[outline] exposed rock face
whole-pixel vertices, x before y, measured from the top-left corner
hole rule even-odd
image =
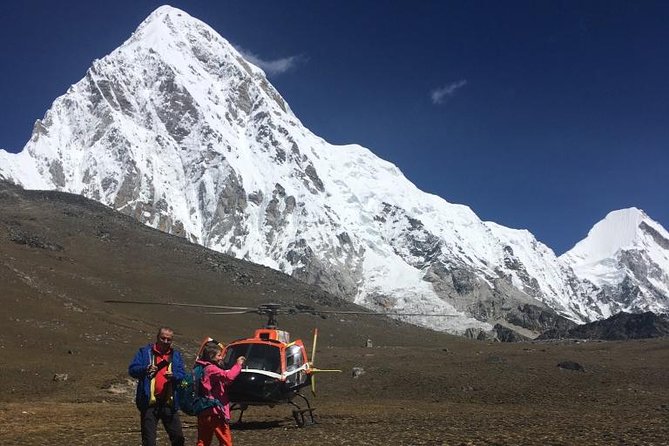
[[[419,190],[394,166],[357,145],[333,146],[306,129],[260,70],[243,59],[239,53],[210,27],[177,9],[165,6],[152,13],[123,45],[104,58],[95,61],[82,80],[71,87],[36,124],[31,139],[17,156],[0,151],[0,176],[31,189],[55,189],[91,197],[146,224],[228,254],[276,269],[375,310],[447,314],[455,317],[406,317],[406,321],[453,332],[490,333],[494,323],[501,320],[532,331],[567,328],[567,320],[584,321],[607,316],[613,309],[632,308],[655,298],[656,308],[667,307],[666,279],[668,269],[645,251],[628,251],[620,256],[618,264],[636,279],[606,284],[577,276],[574,264],[562,261],[528,232],[481,221],[467,206],[453,204]],[[638,226],[648,240],[666,249],[669,238],[657,225]]]
[[[506,319],[516,325],[535,331],[543,331],[550,329],[567,330],[576,326],[577,324],[567,319],[556,316],[554,312],[550,311],[535,305],[529,304],[525,304],[515,308]]]
[[[659,315],[649,312],[638,314],[632,314],[621,312],[607,319],[593,322],[578,326],[565,330],[550,330],[542,334],[538,339],[556,339],[561,338],[584,339],[619,340],[651,338],[669,336],[669,315]]]
[[[521,335],[508,327],[503,326],[497,323],[493,328],[495,334],[495,338],[501,342],[518,342],[527,341],[531,339]]]

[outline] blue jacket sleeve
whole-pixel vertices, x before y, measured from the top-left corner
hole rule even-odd
[[[186,373],[182,357],[179,351],[175,350],[172,357],[172,362],[173,362],[172,366],[173,380],[178,382],[186,378]]]
[[[135,355],[128,368],[128,372],[130,376],[137,379],[141,379],[142,377],[146,376],[146,371],[149,364],[149,359],[146,353],[144,348],[140,348]]]

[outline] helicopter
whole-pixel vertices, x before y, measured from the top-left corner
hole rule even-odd
[[[321,369],[314,366],[318,334],[318,329],[314,328],[311,355],[308,356],[306,347],[301,338],[291,341],[289,332],[278,328],[278,315],[309,314],[313,315],[340,314],[382,316],[454,316],[447,314],[398,313],[378,313],[367,311],[319,310],[307,305],[284,306],[278,303],[270,303],[262,304],[257,307],[243,307],[167,302],[156,302],[121,300],[106,300],[107,303],[162,305],[225,310],[206,313],[213,315],[257,314],[267,316],[267,321],[263,327],[255,330],[253,336],[235,340],[225,345],[209,337],[203,340],[196,356],[199,357],[205,344],[212,341],[220,344],[223,348],[223,360],[221,366],[225,369],[231,368],[240,356],[244,356],[246,361],[239,376],[232,382],[227,390],[229,397],[231,411],[240,411],[236,423],[241,425],[244,412],[251,406],[274,406],[286,404],[293,406],[292,415],[298,427],[316,423],[314,416],[314,408],[307,397],[301,393],[301,389],[310,387],[312,395],[316,396],[316,374],[343,372],[337,369]]]
[[[252,337],[235,340],[224,346],[222,368],[230,369],[241,355],[247,358],[240,375],[229,385],[228,392],[232,411],[240,411],[237,423],[241,424],[244,411],[250,406],[273,406],[281,404],[289,404],[293,406],[293,417],[299,428],[308,423],[314,423],[314,410],[309,401],[299,390],[310,385],[312,393],[315,397],[316,372],[342,372],[337,369],[319,369],[314,366],[318,334],[318,329],[314,329],[312,348],[310,361],[304,342],[300,339],[291,342],[289,332],[278,329],[277,314],[295,314],[306,311],[307,307],[301,310],[296,308],[286,309],[279,304],[263,304],[255,308],[214,313],[209,314],[237,314],[254,313],[268,316],[267,322],[263,328],[256,329]],[[303,402],[302,406],[295,401],[296,397]]]

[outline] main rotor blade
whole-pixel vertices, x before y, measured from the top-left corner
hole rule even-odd
[[[214,312],[207,312],[203,314],[212,315],[227,315],[248,314],[253,314],[251,313],[260,314],[257,310],[242,310],[238,311],[234,311]]]
[[[430,313],[377,313],[381,315],[400,316],[417,316],[438,317],[457,317],[461,315],[454,314],[450,314]]]
[[[121,300],[112,299],[103,301],[106,303],[125,304],[154,305],[216,309],[229,310],[231,312],[214,312],[206,314],[243,314],[247,313],[266,314],[272,313],[277,314],[314,314],[312,315],[325,314],[358,315],[369,316],[407,316],[446,317],[457,317],[460,315],[454,314],[430,313],[402,313],[392,312],[386,313],[367,311],[327,310],[307,309],[278,306],[274,308],[262,305],[258,307],[246,307],[204,304],[199,304],[172,302],[157,302],[133,300]]]
[[[184,307],[203,308],[207,308],[224,309],[245,311],[252,310],[256,311],[256,309],[249,307],[224,306],[224,305],[196,304],[185,303],[169,302],[153,302],[147,301],[125,300],[105,300],[104,303],[136,304],[145,305],[152,305],[175,306]]]
[[[460,315],[454,314],[432,313],[391,313],[356,311],[349,311],[327,310],[298,310],[297,313],[312,314],[345,314],[356,315],[379,316],[419,316],[442,317],[457,317]]]

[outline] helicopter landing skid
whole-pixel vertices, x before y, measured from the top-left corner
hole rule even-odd
[[[240,411],[239,416],[237,420],[234,424],[239,425],[241,425],[242,421],[242,417],[244,412],[248,407],[248,404],[232,403],[230,407],[230,412],[237,410],[239,410]]]
[[[288,402],[295,407],[292,413],[296,423],[299,428],[317,423],[314,416],[314,412],[315,408],[312,408],[308,399],[298,392],[296,392],[294,396],[298,396],[304,400],[308,408],[303,408],[293,401]]]
[[[292,414],[298,428],[301,428],[310,425],[317,424],[317,422],[314,414],[315,408],[311,407],[309,400],[304,396],[298,392],[294,392],[294,396],[300,397],[306,405],[306,408],[304,408],[292,400],[290,401],[285,401],[282,403],[288,403],[294,407]],[[239,415],[237,419],[232,425],[241,426],[242,424],[242,418],[245,411],[251,405],[262,405],[272,407],[276,404],[241,403],[237,402],[231,404],[230,411],[239,411]]]

